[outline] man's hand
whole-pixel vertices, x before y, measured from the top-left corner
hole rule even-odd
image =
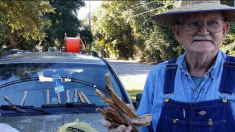
[[[130,126],[126,127],[125,125],[121,125],[116,128],[110,128],[111,124],[111,122],[107,120],[103,119],[101,121],[101,125],[107,127],[109,127],[108,131],[109,130],[108,132],[131,132],[132,131],[132,127]],[[134,109],[132,105],[130,104],[126,104],[130,110],[133,110]]]
[[[123,125],[121,125],[116,128],[109,128],[108,131],[109,132],[131,132],[132,131],[132,127],[130,126],[127,127]],[[111,126],[111,122],[107,121],[109,120],[102,119],[101,121],[101,125],[107,127],[110,127]]]

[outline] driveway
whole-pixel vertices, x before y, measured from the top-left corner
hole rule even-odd
[[[155,65],[156,64],[151,64],[139,63],[138,61],[128,60],[120,60],[105,58],[111,65],[115,70],[119,76],[126,89],[136,89],[143,90],[146,79],[149,72]]]

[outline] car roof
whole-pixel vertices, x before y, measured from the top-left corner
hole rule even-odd
[[[85,54],[72,53],[60,52],[33,52],[29,53],[25,53],[8,55],[5,56],[0,59],[0,64],[5,64],[24,63],[69,63],[86,64],[93,64],[102,65],[106,65],[102,59],[101,58]]]

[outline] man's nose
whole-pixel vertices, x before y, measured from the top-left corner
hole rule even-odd
[[[204,24],[203,23],[199,29],[198,33],[202,35],[210,34],[209,33],[209,31],[206,25]]]

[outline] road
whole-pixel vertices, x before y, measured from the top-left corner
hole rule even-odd
[[[149,72],[155,65],[156,64],[151,64],[139,63],[138,61],[128,60],[120,60],[105,58],[111,65],[115,70],[119,76],[126,89],[136,89],[143,90],[146,79]]]

